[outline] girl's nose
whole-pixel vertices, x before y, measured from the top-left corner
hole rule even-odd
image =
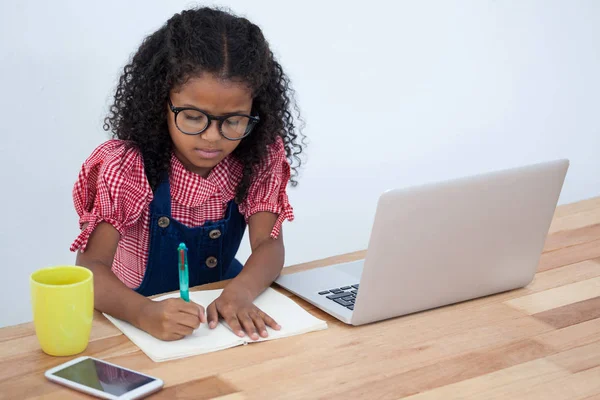
[[[209,126],[202,134],[203,139],[207,141],[214,142],[220,140],[221,136],[219,130],[219,122],[215,120],[212,120]]]

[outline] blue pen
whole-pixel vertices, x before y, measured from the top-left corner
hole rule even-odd
[[[187,248],[184,243],[180,243],[178,249],[179,257],[179,272],[180,294],[181,297],[184,301],[189,302],[189,276],[188,271]]]

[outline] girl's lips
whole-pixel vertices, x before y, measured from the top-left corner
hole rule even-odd
[[[221,151],[220,150],[208,149],[201,149],[195,148],[197,149],[194,149],[195,154],[196,154],[203,158],[208,159],[212,159],[216,158],[220,155]]]

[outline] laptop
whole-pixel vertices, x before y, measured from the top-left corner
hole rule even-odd
[[[435,308],[526,286],[533,280],[570,162],[563,159],[414,187],[386,191],[379,197],[365,259],[280,276],[276,279],[277,284],[347,324],[360,325]]]

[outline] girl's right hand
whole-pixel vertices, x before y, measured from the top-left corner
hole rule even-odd
[[[204,307],[192,302],[187,302],[179,298],[173,298],[160,301],[149,301],[140,311],[139,327],[156,338],[166,341],[171,341],[180,339],[190,334],[199,327],[200,323],[206,323],[206,316]]]

